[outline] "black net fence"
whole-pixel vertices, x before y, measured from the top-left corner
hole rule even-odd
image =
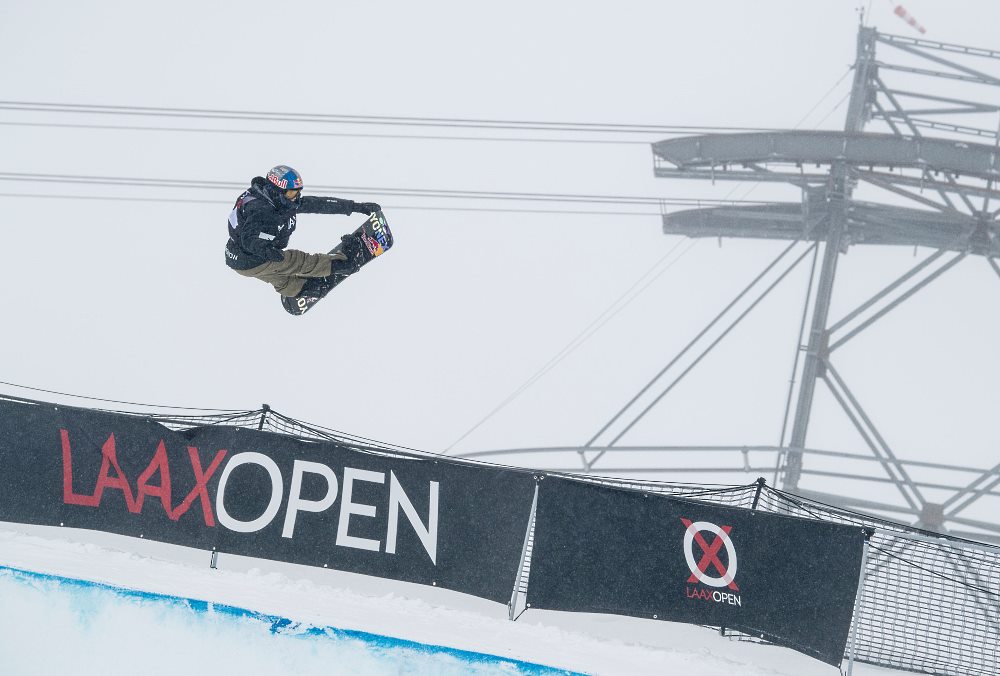
[[[716,504],[860,526],[871,531],[845,659],[919,673],[961,676],[1000,674],[1000,547],[930,532],[825,504],[766,486],[763,479],[749,485],[733,486],[622,479],[559,473],[566,477],[616,488],[668,495]],[[104,410],[153,420],[177,431],[206,426],[238,427],[292,436],[303,440],[332,441],[371,454],[426,457],[434,454],[377,441],[298,421],[265,407],[248,411],[186,411],[173,414]],[[523,547],[522,565],[510,603],[511,618],[523,611],[523,603],[530,579],[534,526],[533,508]],[[760,642],[759,638],[724,629],[733,639]],[[39,402],[0,395],[0,399],[33,403]],[[448,458],[452,461],[481,466],[486,463]],[[539,475],[540,470],[522,470]]]
[[[729,487],[607,479],[590,479],[603,484],[647,492],[657,492],[703,501],[872,529],[846,659],[920,673],[962,676],[1000,674],[1000,547],[942,535],[817,502],[766,486],[762,480],[750,485]],[[726,634],[737,640],[760,641],[756,638],[725,629]]]
[[[177,413],[168,413],[130,409],[94,408],[87,409],[151,420],[172,430],[187,430],[202,427],[218,426],[235,427],[286,435],[305,440],[332,441],[354,450],[387,454],[414,455],[425,457],[433,454],[358,436],[317,425],[308,424],[291,418],[271,409],[267,404],[258,409],[249,410],[199,409],[176,407]],[[51,403],[0,394],[0,400],[31,404],[53,405]],[[133,404],[134,407],[143,407],[143,404]],[[63,408],[78,408],[68,405]]]
[[[854,646],[856,661],[930,674],[979,675],[1000,675],[1000,547],[941,535],[833,507],[766,487],[762,491],[759,509],[828,521],[856,524],[874,530],[869,543],[858,605],[855,610],[852,631],[856,636]]]
[[[765,485],[763,481],[743,486],[688,484],[573,475],[564,476],[617,488],[669,495],[719,504],[838,523],[851,524],[872,530],[845,660],[922,673],[960,676],[1000,674],[1000,547],[950,537],[812,501]],[[523,566],[511,606],[511,617],[519,615],[530,579],[532,520]],[[759,638],[727,629],[713,628],[736,640],[762,642]]]

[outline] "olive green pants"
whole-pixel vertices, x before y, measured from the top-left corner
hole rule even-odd
[[[324,277],[331,275],[333,258],[328,254],[307,254],[298,250],[289,249],[284,251],[284,257],[282,261],[268,262],[250,269],[236,271],[242,275],[259,279],[272,285],[281,296],[295,296],[302,290],[307,278]]]

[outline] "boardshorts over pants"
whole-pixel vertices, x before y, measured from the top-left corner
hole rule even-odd
[[[298,250],[289,249],[284,251],[284,258],[280,261],[270,261],[250,269],[236,271],[241,275],[256,278],[271,284],[281,296],[295,296],[302,290],[307,278],[324,277],[329,276],[332,272],[332,257],[327,254],[307,254]]]

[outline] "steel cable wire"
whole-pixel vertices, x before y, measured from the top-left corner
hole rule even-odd
[[[252,111],[227,109],[178,108],[147,106],[61,103],[17,101],[0,101],[0,110],[99,115],[262,121],[429,127],[584,132],[609,133],[688,133],[730,131],[770,131],[764,128],[748,127],[567,122],[561,121],[517,120],[365,115]]]

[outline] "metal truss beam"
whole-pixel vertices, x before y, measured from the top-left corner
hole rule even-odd
[[[840,252],[845,236],[847,217],[843,196],[840,196],[830,214],[829,227],[823,250],[823,256],[812,313],[812,317],[793,423],[790,441],[791,450],[785,455],[785,462],[783,486],[788,489],[797,488],[802,468],[802,450],[805,446],[816,383],[823,374],[828,340],[827,324]],[[844,186],[844,178],[836,176],[844,172],[835,170],[833,180],[835,186]]]
[[[887,475],[909,505],[915,509],[922,510],[925,501],[906,471],[840,376],[831,365],[827,363],[827,373],[833,378],[825,378],[831,392],[874,455],[882,465]]]
[[[881,84],[882,89],[885,93],[904,98],[912,98],[943,103],[948,103],[958,105],[963,107],[971,112],[996,112],[1000,111],[1000,106],[993,104],[973,101],[951,97],[946,97],[908,90],[890,89],[883,84]]]
[[[997,132],[993,130],[954,124],[940,122],[932,120],[910,117],[911,111],[905,111],[901,113],[896,113],[884,112],[880,110],[879,114],[875,116],[885,120],[891,126],[896,129],[890,118],[902,118],[906,120],[911,127],[917,127],[957,133],[986,138],[993,138],[997,137]]]
[[[650,390],[657,381],[661,378],[719,322],[789,253],[794,246],[794,242],[785,249],[770,263],[724,308],[665,366],[605,424],[601,428],[584,446],[579,452],[584,468],[588,468],[594,461],[588,462],[584,454],[585,450],[594,447],[600,437]],[[602,450],[598,449],[598,453],[603,454]]]
[[[1000,51],[941,42],[883,33],[876,33],[875,39],[879,42],[896,47],[904,45],[955,53],[996,59],[1000,59]]]
[[[1000,463],[975,479],[964,489],[958,492],[942,504],[942,508],[945,512],[945,517],[953,517],[971,505],[985,493],[1000,485]]]
[[[655,158],[684,170],[714,168],[736,165],[777,163],[833,165],[839,163],[861,166],[886,168],[893,167],[946,172],[989,180],[1000,179],[1000,163],[995,146],[943,139],[902,137],[890,134],[824,131],[784,131],[709,135],[673,138],[652,144]]]
[[[974,217],[946,209],[939,213],[909,208],[853,201],[848,205],[844,246],[867,244],[909,246],[919,246],[1000,257],[1000,239],[981,241],[976,237],[978,222]],[[826,241],[834,210],[829,202],[815,202],[810,204],[791,203],[684,210],[666,214],[662,217],[664,234],[692,237],[730,237],[764,239]]]
[[[898,298],[894,300],[858,326],[846,335],[828,346],[828,354],[834,351],[885,315],[949,269],[965,258],[965,253],[960,253],[925,278],[909,289]],[[876,296],[876,300],[889,292],[885,291],[880,295]]]
[[[1000,527],[994,522],[987,522],[980,520],[971,519],[955,516],[953,516],[948,519],[954,523],[973,527],[989,531],[992,531],[1000,533]]]
[[[831,333],[835,332],[847,324],[866,310],[917,274],[922,270],[944,255],[944,250],[940,250],[932,254],[895,280],[867,301],[863,303],[839,321],[829,327]]]
[[[677,169],[658,165],[653,168],[655,176],[661,178],[687,179],[717,181],[734,181],[773,182],[788,183],[801,186],[825,184],[829,179],[829,175],[825,173],[785,172],[772,171],[767,174],[760,174],[750,171],[736,171],[726,167],[715,167],[707,169]]]
[[[809,247],[790,263],[750,304],[665,388],[621,429],[607,445],[612,447],[643,418],[721,342],[734,329],[784,280],[814,248]],[[613,417],[591,441],[596,440],[616,420],[637,401],[640,395],[636,395],[627,405]],[[678,356],[644,388],[640,394],[645,392],[680,358]],[[604,455],[605,451],[600,451],[589,462],[581,455],[585,464],[585,469],[589,471],[597,461]],[[753,285],[761,278],[757,277]],[[786,249],[782,256],[790,250]]]
[[[689,453],[748,454],[778,454],[788,451],[787,447],[771,445],[706,445],[656,446],[642,445],[636,446],[619,445],[615,446],[574,446],[528,447],[483,450],[454,454],[453,457],[471,459],[512,455],[578,454],[582,451],[604,451],[618,455],[635,453],[668,455]],[[950,471],[981,475],[999,470],[984,470],[980,468],[927,461],[899,460],[899,464],[909,467]],[[801,450],[805,455],[872,462],[879,462],[877,458],[870,455],[821,449],[807,448]],[[949,484],[935,484],[934,487],[973,493],[991,494],[1000,497],[1000,493]]]
[[[990,198],[998,194],[991,186],[957,182],[952,174],[952,180],[946,183],[935,181],[931,170],[921,170],[918,175],[869,170],[861,166],[853,168],[852,175],[877,187],[894,192],[914,201],[938,210],[959,213],[948,197],[943,197],[947,204],[941,204],[917,194],[903,190],[900,186],[917,188],[921,190],[929,188],[951,194],[972,197]],[[656,177],[665,178],[716,181],[759,182],[786,183],[805,188],[824,186],[831,180],[829,174],[811,173],[796,171],[781,171],[772,169],[766,174],[723,166],[706,169],[680,169],[658,166],[654,170]],[[1000,210],[990,215],[995,220],[1000,214]]]
[[[874,98],[870,94],[876,74],[874,62],[876,32],[863,28],[858,35],[854,78],[843,133],[816,134],[806,133],[798,137],[786,136],[755,139],[756,144],[764,142],[771,146],[771,153],[787,152],[791,156],[806,154],[826,157],[831,169],[826,198],[829,205],[829,229],[824,246],[822,263],[812,310],[812,316],[789,444],[791,448],[784,456],[783,487],[796,490],[802,473],[803,456],[817,381],[825,375],[828,335],[827,328],[838,261],[847,231],[848,212],[853,185],[849,164],[848,140],[860,133],[870,112],[870,105]],[[777,149],[777,143],[791,143],[797,141],[809,147],[798,150],[792,147]],[[857,147],[854,151],[870,153],[871,148]]]
[[[938,56],[908,44],[900,42],[889,43],[896,48],[922,58],[947,67],[959,72],[967,78],[971,78],[974,82],[996,86],[1000,86],[1000,78],[991,75],[957,62],[953,60]],[[948,73],[950,77],[958,77],[956,74]]]
[[[902,119],[910,129],[914,137],[921,138],[922,136],[917,126],[913,124],[912,120],[903,111],[903,107],[896,97],[879,77],[875,77],[873,80],[877,91],[882,93],[892,106],[894,110],[902,115]],[[897,126],[892,123],[890,119],[886,117],[886,121],[893,130],[894,134],[901,137],[903,136]],[[876,110],[883,115],[887,114],[885,110],[880,106],[876,106]],[[874,99],[874,103],[878,103],[877,96]]]
[[[833,506],[851,510],[871,510],[889,513],[898,513],[916,516],[916,512],[910,508],[881,502],[875,500],[856,498],[843,495],[806,489],[799,489],[795,495]]]
[[[944,212],[956,213],[964,215],[970,215],[974,212],[979,213],[968,201],[969,196],[988,198],[995,193],[988,185],[983,187],[967,184],[959,184],[952,179],[946,183],[934,181],[926,173],[920,176],[914,176],[862,170],[858,170],[856,174],[858,178],[867,182],[876,187],[893,192],[913,201]],[[946,197],[946,204],[941,204],[923,196],[903,189],[902,186],[924,189],[929,187],[937,191],[942,191],[962,197],[963,201],[970,209],[970,214],[964,214],[956,209],[953,203]]]
[[[882,70],[889,70],[942,79],[954,80],[972,83],[987,84],[1000,84],[1000,81],[985,81],[977,75],[969,74],[955,73],[943,71],[879,62],[878,67]]]

